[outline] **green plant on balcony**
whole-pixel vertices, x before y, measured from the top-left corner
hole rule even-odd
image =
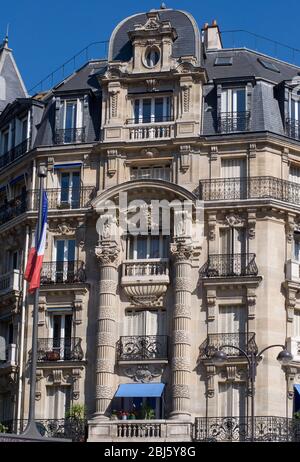
[[[66,411],[65,417],[67,418],[65,419],[81,420],[85,420],[86,416],[86,408],[84,404],[77,403],[79,404],[73,404],[68,411]]]
[[[0,433],[6,433],[8,431],[8,427],[7,427],[0,422]]]
[[[141,410],[142,418],[145,419],[154,419],[155,417],[155,410],[148,404],[146,403],[142,405]]]
[[[293,414],[294,419],[300,419],[300,410],[299,410]]]

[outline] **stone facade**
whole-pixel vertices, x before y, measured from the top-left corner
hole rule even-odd
[[[29,357],[31,341],[33,300],[22,277],[37,218],[37,167],[47,166],[46,188],[49,204],[49,223],[39,302],[37,389],[37,419],[63,419],[66,406],[77,403],[85,404],[88,413],[90,441],[121,441],[129,437],[140,440],[186,441],[191,439],[191,425],[197,417],[251,416],[247,361],[234,346],[249,352],[274,344],[287,345],[295,358],[285,367],[276,360],[279,348],[266,351],[258,365],[256,383],[256,416],[292,417],[295,390],[300,374],[300,284],[298,252],[298,238],[300,218],[300,150],[298,126],[288,133],[267,128],[255,130],[260,115],[255,110],[257,86],[276,87],[278,115],[281,109],[281,86],[300,70],[275,61],[281,70],[280,82],[262,75],[249,79],[247,74],[238,81],[235,64],[227,67],[227,78],[221,77],[208,60],[226,57],[216,24],[205,27],[203,43],[197,26],[191,15],[163,8],[125,21],[117,26],[110,39],[108,60],[89,62],[91,81],[84,74],[78,87],[74,76],[51,91],[6,108],[0,116],[2,160],[7,155],[7,161],[0,164],[0,234],[3,244],[0,250],[0,323],[9,351],[0,366],[0,421],[27,417],[29,396]],[[176,227],[176,213],[171,213],[171,233],[164,237],[160,218],[156,223],[158,234],[141,238],[131,236],[120,227],[121,195],[126,193],[129,200],[189,201],[194,211],[181,228]],[[138,419],[133,422],[110,419],[114,410],[130,411],[135,402],[113,397],[121,384],[152,384],[165,383],[163,396],[150,400],[156,420]],[[100,237],[98,226],[104,201],[116,202],[118,214]],[[10,139],[12,119],[21,133],[21,122],[27,127],[26,148],[18,152]],[[217,367],[212,360],[212,352],[225,345],[229,358],[227,364]],[[211,120],[216,128],[214,134],[207,129]],[[23,361],[23,376],[18,376],[18,366]],[[201,209],[199,229],[196,214],[197,208]],[[191,37],[185,45],[182,34]],[[261,102],[269,111],[268,100]],[[6,154],[15,149],[20,155]]]

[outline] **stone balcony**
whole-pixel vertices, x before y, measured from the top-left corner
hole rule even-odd
[[[20,290],[20,271],[15,269],[11,271],[4,274],[0,275],[0,296],[1,296],[14,292],[19,292]]]
[[[159,259],[131,260],[123,261],[122,270],[121,284],[127,296],[135,303],[158,303],[166,291],[170,281],[169,274],[169,260],[164,258]]]
[[[167,122],[160,122],[162,123],[139,124],[133,124],[128,127],[129,133],[129,141],[149,140],[160,139],[169,139],[174,137],[174,124]]]
[[[300,283],[300,266],[298,261],[296,260],[291,259],[286,262],[286,279],[293,282]]]
[[[165,442],[191,441],[192,422],[188,422],[172,420],[124,420],[112,420],[104,422],[89,421],[89,436],[88,441],[91,442],[109,441],[122,442]]]

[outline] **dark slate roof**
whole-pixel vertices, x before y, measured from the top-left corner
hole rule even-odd
[[[178,58],[182,56],[190,55],[195,56],[200,64],[201,60],[201,46],[200,33],[197,24],[192,15],[183,11],[167,9],[161,9],[163,10],[158,10],[160,21],[170,21],[173,28],[175,28],[178,35],[173,47],[173,57]],[[109,60],[112,61],[116,60],[125,61],[129,61],[132,56],[132,46],[128,36],[128,32],[133,29],[135,24],[145,24],[147,20],[147,17],[145,13],[136,14],[127,18],[118,24],[114,30],[111,37],[109,47]]]
[[[300,68],[291,64],[280,61],[275,59],[247,49],[222,49],[224,50],[212,51],[207,52],[203,64],[207,71],[209,79],[219,79],[245,77],[251,76],[257,78],[261,78],[270,81],[274,83],[278,83],[284,80],[289,80],[296,76],[300,70]],[[214,64],[217,57],[225,57],[232,56],[232,65],[216,66]],[[276,72],[266,69],[259,61],[260,59],[269,62],[273,63],[280,72]]]
[[[54,87],[53,91],[61,91],[65,92],[72,91],[77,91],[89,89],[93,91],[96,91],[100,89],[98,81],[96,75],[100,73],[105,71],[107,62],[103,60],[98,61],[91,61],[87,63],[82,67],[76,71],[63,81]]]
[[[6,89],[6,96],[5,100],[0,100],[0,114],[7,105],[12,102],[17,98],[27,98],[27,92],[25,87],[21,76],[18,70],[12,54],[12,50],[8,48],[6,40],[0,47],[0,76],[4,78]]]

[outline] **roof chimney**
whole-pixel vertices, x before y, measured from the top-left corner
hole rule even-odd
[[[204,41],[205,49],[208,50],[219,50],[223,48],[222,43],[222,41],[220,31],[216,20],[213,20],[211,25],[210,26],[207,22],[204,26]]]

